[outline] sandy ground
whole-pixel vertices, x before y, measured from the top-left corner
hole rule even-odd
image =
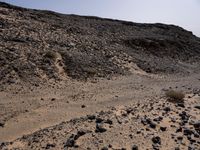
[[[133,105],[137,103],[143,104],[148,103],[154,100],[162,98],[166,89],[175,89],[184,91],[186,93],[193,93],[195,90],[200,88],[200,81],[199,74],[180,78],[171,76],[144,75],[138,74],[124,77],[117,77],[109,80],[103,79],[96,82],[82,82],[72,81],[65,83],[60,83],[46,87],[28,88],[23,88],[17,92],[16,87],[11,88],[10,91],[4,91],[0,92],[0,107],[1,121],[4,125],[4,127],[0,127],[0,141],[6,142],[15,140],[16,139],[47,127],[53,126],[65,121],[75,118],[77,118],[98,112],[108,110],[114,107]]]

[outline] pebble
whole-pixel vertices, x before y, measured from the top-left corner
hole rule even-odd
[[[161,145],[161,138],[158,136],[156,136],[152,138],[152,142],[155,144],[157,144]]]
[[[162,127],[161,125],[160,130],[162,131],[166,131],[167,127]]]
[[[103,124],[98,123],[96,124],[96,128],[95,132],[99,132],[102,133],[107,131],[108,130],[104,128],[103,125]]]
[[[5,125],[5,123],[4,122],[0,122],[0,127],[4,127]]]
[[[86,106],[85,105],[81,105],[81,108],[85,108]]]
[[[104,120],[103,119],[98,117],[97,119],[96,117],[96,123],[102,123]]]
[[[132,150],[138,150],[138,146],[137,145],[133,145],[132,148]]]
[[[109,119],[108,119],[103,122],[111,125],[113,124],[113,121]]]
[[[86,117],[90,120],[95,120],[96,118],[96,116],[94,115],[89,115]]]
[[[178,102],[177,107],[180,107],[185,108],[185,107],[184,103],[179,103]]]
[[[156,128],[156,124],[154,122],[150,121],[149,124],[150,127],[155,129]]]
[[[171,111],[170,107],[165,107],[163,110],[167,112]]]
[[[200,105],[195,105],[194,108],[199,109],[200,109]]]
[[[194,128],[196,129],[200,129],[200,121],[196,121],[198,122],[193,123]]]
[[[103,148],[100,149],[102,150],[108,150],[108,148],[107,147],[103,147]]]
[[[184,135],[188,136],[186,135],[192,135],[194,133],[193,130],[186,128],[183,130]]]
[[[153,119],[153,121],[158,122],[162,121],[163,119],[164,118],[160,116],[158,117]]]
[[[56,144],[47,143],[46,148],[47,149],[48,149],[52,148],[56,146]]]

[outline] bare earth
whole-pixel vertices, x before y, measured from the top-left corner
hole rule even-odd
[[[64,144],[70,135],[80,130],[89,130],[89,133],[80,138],[77,143],[80,149],[87,149],[87,147],[94,149],[98,149],[111,144],[114,149],[126,148],[129,149],[132,145],[136,144],[142,149],[152,148],[151,138],[155,135],[161,136],[162,142],[161,149],[172,149],[179,146],[182,149],[187,149],[190,144],[188,140],[184,138],[184,142],[175,142],[178,135],[183,136],[182,133],[176,133],[175,131],[179,126],[179,120],[172,122],[169,118],[179,118],[179,113],[185,111],[191,115],[191,119],[197,121],[200,119],[200,111],[194,108],[195,105],[200,105],[200,98],[198,94],[193,94],[195,90],[200,88],[199,74],[187,77],[179,78],[169,76],[161,77],[136,74],[131,76],[115,78],[111,80],[101,80],[96,83],[86,82],[71,82],[63,85],[59,84],[52,87],[33,88],[32,91],[25,89],[16,94],[14,89],[8,92],[1,92],[1,119],[5,121],[5,126],[0,129],[0,141],[14,141],[14,143],[9,144],[8,148],[33,149],[39,149],[46,148],[46,144],[54,144],[53,149],[64,149]],[[95,127],[94,121],[82,120],[74,123],[70,122],[64,122],[76,118],[83,117],[103,110],[106,113],[101,118],[105,119],[107,115],[113,122],[112,127],[108,127],[107,132],[98,134],[94,133]],[[185,108],[180,108],[166,102],[166,98],[162,98],[165,90],[171,88],[181,90],[191,95],[191,98],[185,98]],[[159,123],[155,129],[150,129],[146,131],[146,127],[140,121],[145,115],[149,116],[153,119],[162,115],[163,109],[167,104],[172,109],[168,114],[164,115],[164,120]],[[40,141],[35,143],[32,139],[37,132],[48,132],[43,135],[35,138]],[[163,132],[158,129],[161,126],[167,127],[167,130]],[[196,149],[199,145],[199,138],[196,138]],[[128,108],[133,109],[130,114],[126,114]],[[137,130],[142,130],[140,134],[136,134]],[[171,134],[174,134],[175,138],[171,140]],[[52,139],[52,133],[56,139]],[[116,116],[120,118],[117,121]],[[61,126],[61,130],[57,128]],[[128,137],[132,134],[132,138]],[[152,106],[150,113],[149,110]],[[68,131],[66,134],[64,131]]]
[[[200,71],[199,67],[200,61],[200,39],[188,31],[174,25],[154,24],[143,24],[93,17],[84,17],[73,15],[65,15],[52,12],[27,9],[14,6],[0,2],[0,130],[0,150],[40,150],[44,149],[61,150],[79,149],[84,150],[179,150],[200,150]],[[181,91],[185,94],[184,103],[171,103],[165,94],[168,90]]]

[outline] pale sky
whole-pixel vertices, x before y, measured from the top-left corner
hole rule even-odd
[[[5,2],[24,7],[39,9],[51,10],[62,13],[67,14],[71,14],[86,15],[117,19],[131,21],[141,23],[159,23],[174,24],[182,27],[192,32],[196,35],[200,37],[200,0],[0,0]]]

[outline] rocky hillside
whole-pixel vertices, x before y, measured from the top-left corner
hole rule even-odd
[[[198,63],[200,56],[200,39],[182,28],[173,25],[155,24],[142,24],[123,21],[84,16],[70,15],[65,15],[49,11],[45,11],[21,8],[0,2],[0,67],[0,84],[27,82],[37,84],[42,81],[46,81],[52,78],[58,80],[64,80],[70,78],[84,80],[88,78],[101,77],[107,77],[115,75],[124,75],[133,73],[133,71],[141,70],[150,73],[189,73],[195,67],[194,63]]]

